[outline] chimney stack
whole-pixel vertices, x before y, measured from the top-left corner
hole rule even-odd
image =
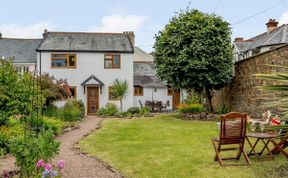
[[[267,29],[267,33],[271,32],[272,31],[277,28],[278,24],[278,22],[274,19],[268,19],[270,20],[266,23]]]
[[[133,46],[135,45],[135,35],[133,31],[124,31],[123,34],[129,36],[130,39]]]
[[[244,38],[242,37],[238,37],[234,39],[234,42],[243,42],[244,40]]]
[[[47,35],[48,33],[48,30],[46,29],[44,29],[43,36],[44,39]]]

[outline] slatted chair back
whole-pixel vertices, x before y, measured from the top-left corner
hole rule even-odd
[[[238,113],[234,112],[232,112],[225,115],[222,115],[221,118],[220,134],[219,141],[221,145],[234,144],[243,144],[245,140],[246,135],[247,115],[247,114]]]

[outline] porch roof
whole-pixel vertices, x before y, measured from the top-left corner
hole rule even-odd
[[[96,77],[93,75],[90,76],[90,77],[85,80],[85,81],[81,83],[81,86],[94,86],[92,85],[99,86],[104,86],[104,83]]]

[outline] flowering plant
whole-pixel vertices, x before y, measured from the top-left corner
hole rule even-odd
[[[57,171],[53,171],[53,168],[52,164],[48,163],[45,163],[45,161],[41,159],[37,161],[36,166],[37,170],[42,170],[42,178],[47,178],[45,177],[52,178],[58,176],[58,172],[59,174],[64,168],[65,163],[64,160],[60,160],[58,163],[57,168],[58,170]]]

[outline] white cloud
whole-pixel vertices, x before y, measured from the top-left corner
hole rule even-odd
[[[102,23],[98,26],[92,26],[88,28],[88,31],[105,32],[113,32],[132,31],[136,31],[140,29],[143,25],[145,21],[147,18],[147,16],[129,15],[117,14],[114,14],[110,15],[102,17],[101,22]]]
[[[284,12],[281,17],[279,21],[280,26],[281,25],[284,24],[288,24],[288,12]]]
[[[44,21],[29,25],[23,25],[15,23],[11,24],[4,24],[0,25],[0,32],[2,33],[3,37],[18,38],[38,38],[42,37],[42,33],[44,32],[44,29],[52,30],[55,28],[54,25],[48,22],[47,22]]]

